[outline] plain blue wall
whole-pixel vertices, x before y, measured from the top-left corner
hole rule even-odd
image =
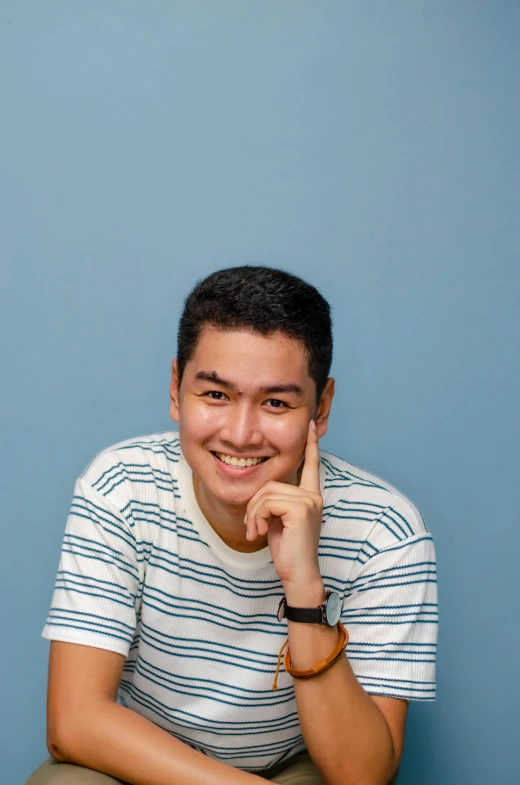
[[[330,430],[322,446],[393,482],[419,505],[435,538],[438,560],[440,619],[437,702],[410,704],[401,785],[507,785],[518,781],[519,543],[518,485],[519,481],[519,274],[520,4],[508,2],[332,2],[328,0],[144,1],[0,1],[1,199],[3,440],[5,461],[2,471],[1,748],[2,783],[18,785],[45,756],[45,698],[48,643],[39,638],[50,600],[74,479],[97,451],[121,439],[169,428],[167,387],[181,301],[197,278],[217,268],[244,262],[286,267],[313,282],[331,300],[335,321],[337,393]]]

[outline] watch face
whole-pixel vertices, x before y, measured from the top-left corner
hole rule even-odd
[[[278,621],[281,622],[285,616],[285,597],[283,597],[280,602],[279,605],[277,615]]]
[[[342,603],[340,596],[337,592],[332,592],[328,597],[326,607],[326,614],[327,624],[330,626],[335,626],[340,618]]]

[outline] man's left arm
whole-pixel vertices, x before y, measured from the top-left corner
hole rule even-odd
[[[403,749],[408,704],[407,700],[381,696],[370,696],[359,683],[348,660],[344,654],[334,665],[314,678],[294,680],[295,694],[301,728],[308,751],[328,785],[386,785],[398,768]],[[337,627],[288,621],[289,647],[292,667],[298,670],[306,670],[330,655],[338,642],[339,634]],[[325,590],[322,583],[315,586],[303,586],[286,594],[287,604],[292,607],[318,607],[325,599]]]
[[[295,695],[301,728],[308,751],[328,785],[386,785],[398,767],[403,747],[408,702],[404,699],[369,696],[357,679],[348,660],[348,652],[326,670],[311,679],[294,679]],[[320,574],[318,554],[323,502],[320,491],[318,438],[315,423],[310,421],[300,483],[298,487],[270,481],[254,495],[248,504],[245,520],[249,539],[267,533],[274,565],[284,587],[287,604],[292,607],[318,607],[325,599],[325,590]],[[288,639],[291,663],[296,670],[307,670],[328,657],[335,649],[339,639],[339,629],[315,624],[288,621]]]

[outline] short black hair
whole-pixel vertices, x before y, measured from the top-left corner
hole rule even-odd
[[[243,265],[219,270],[198,281],[185,300],[177,336],[178,382],[180,387],[186,364],[193,358],[201,331],[206,324],[224,330],[248,329],[266,336],[279,331],[301,342],[307,355],[309,376],[315,381],[318,404],[330,372],[333,346],[331,310],[329,304],[316,288],[298,277],[283,270],[264,266]]]

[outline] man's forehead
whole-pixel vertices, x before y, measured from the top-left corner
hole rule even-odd
[[[218,378],[230,383],[230,388],[249,391],[273,389],[292,386],[295,394],[313,386],[313,380],[309,377],[307,357],[303,343],[280,332],[265,335],[246,329],[232,330],[206,326],[201,333],[193,356],[188,365],[192,376],[208,382]]]
[[[303,370],[307,365],[307,354],[303,343],[282,332],[276,332],[265,335],[252,330],[244,329],[221,329],[211,326],[206,326],[200,333],[194,353],[194,359],[211,356],[220,351],[225,355],[226,359],[242,361],[246,358],[262,357],[263,363],[267,366],[281,361],[285,364],[289,363],[294,368],[299,365]]]

